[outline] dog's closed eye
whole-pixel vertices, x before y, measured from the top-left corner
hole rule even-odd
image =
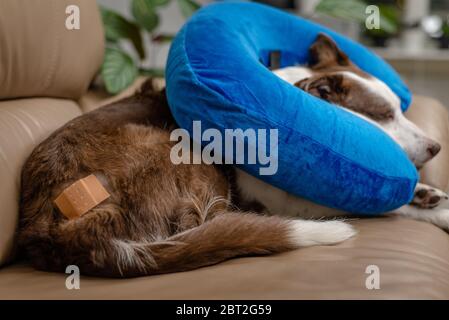
[[[342,96],[346,93],[346,89],[343,86],[343,77],[340,75],[320,75],[322,76],[307,78],[295,83],[295,87],[296,86],[311,94],[315,96],[326,100],[330,100],[330,98],[333,102],[337,102],[338,98],[342,98]]]
[[[330,95],[331,91],[331,90],[330,86],[326,85],[323,85],[319,86],[315,89],[318,91],[319,95],[321,98],[325,99]]]

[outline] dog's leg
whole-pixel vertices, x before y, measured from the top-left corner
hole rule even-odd
[[[410,205],[406,205],[391,212],[393,214],[394,214],[414,219],[415,220],[428,222],[433,224],[449,232],[449,209],[434,208],[434,209],[419,208],[415,206]]]
[[[438,206],[445,200],[449,199],[448,195],[445,192],[424,184],[418,183],[415,189],[414,197],[411,204],[420,208],[430,209]]]

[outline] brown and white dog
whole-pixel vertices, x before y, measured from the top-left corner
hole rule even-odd
[[[282,216],[301,216],[301,209],[296,198],[243,173],[224,166],[173,164],[170,159],[170,150],[176,144],[170,140],[170,130],[177,128],[167,105],[164,91],[156,92],[148,81],[136,95],[83,115],[69,122],[36,147],[24,165],[22,173],[20,206],[19,247],[37,269],[63,272],[68,265],[77,265],[84,274],[101,276],[128,277],[188,270],[220,262],[233,257],[276,253],[307,246],[335,244],[354,236],[356,232],[350,225],[342,221],[318,221],[287,218]],[[319,97],[335,103],[379,126],[401,145],[418,167],[438,153],[439,146],[403,117],[400,111],[398,99],[386,85],[357,69],[331,40],[321,35],[310,49],[313,59],[309,68],[295,67],[275,71],[280,77]],[[112,196],[76,219],[68,219],[58,211],[53,202],[60,193],[74,182],[93,173]],[[428,221],[449,230],[449,210],[430,209],[447,196],[442,192],[419,184],[413,205],[398,209],[399,214]],[[272,215],[261,215],[261,211],[268,211]]]
[[[345,53],[338,48],[334,41],[324,34],[320,34],[310,49],[310,62],[308,66],[297,66],[280,69],[273,71],[277,76],[311,94],[339,106],[379,127],[401,146],[415,165],[419,169],[428,161],[437,155],[441,148],[437,142],[426,136],[424,132],[405,117],[401,110],[399,99],[386,84],[376,78],[365,73],[351,62]],[[444,209],[434,209],[449,198],[444,192],[418,182],[415,191],[415,196],[411,204],[397,209],[394,213],[433,223],[444,229],[449,230],[449,211]],[[245,185],[245,189],[252,190],[246,196],[256,198],[272,212],[282,212],[289,216],[313,216],[313,214],[302,212],[300,203],[295,204],[297,198],[281,191],[252,177],[241,171],[237,171],[237,178],[240,185]],[[248,189],[251,184],[252,188]]]

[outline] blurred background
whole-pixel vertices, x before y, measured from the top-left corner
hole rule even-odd
[[[389,0],[373,1],[351,0],[258,0],[261,2],[318,22],[369,46],[378,54],[388,61],[402,76],[414,93],[430,96],[438,99],[444,103],[449,101],[449,0]],[[114,21],[105,12],[118,15],[141,28],[143,50],[135,50],[136,44],[135,39],[127,42],[120,39],[120,47],[138,63],[142,74],[162,74],[171,40],[176,33],[190,15],[201,6],[213,1],[203,0],[140,0],[142,7],[135,9],[133,0],[96,0],[103,9],[103,18],[109,45],[117,45],[118,39],[113,30],[108,34],[108,29]],[[368,14],[365,9],[370,5],[375,5],[379,8],[380,18],[380,29],[369,30],[364,26]]]

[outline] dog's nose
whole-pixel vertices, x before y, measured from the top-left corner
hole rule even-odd
[[[430,145],[427,150],[432,156],[433,157],[437,155],[441,149],[441,145],[440,144],[435,142],[435,143],[430,144]]]

